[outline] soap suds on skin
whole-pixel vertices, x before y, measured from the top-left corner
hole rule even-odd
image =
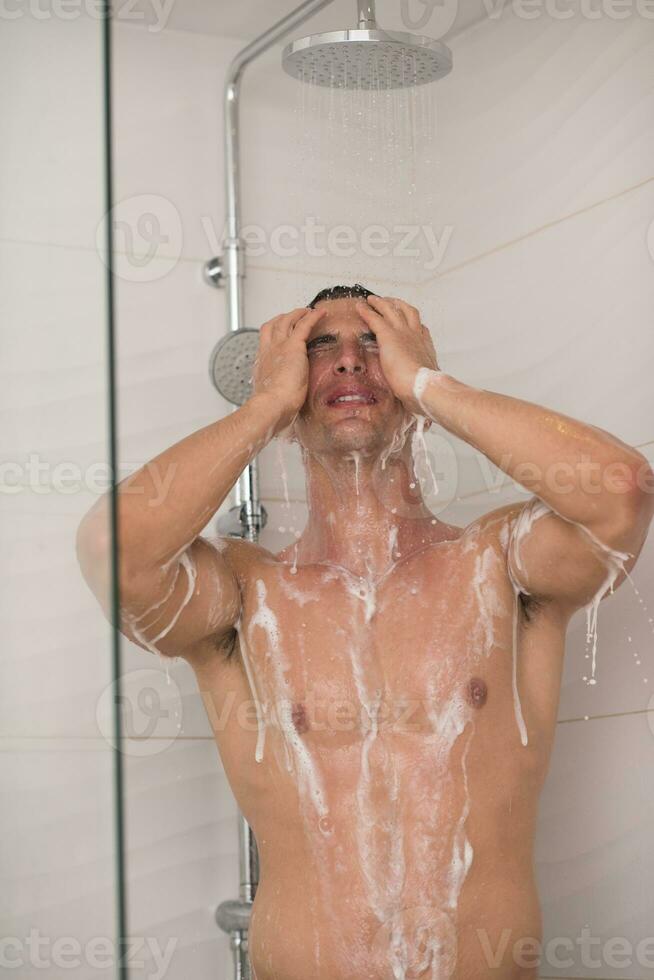
[[[469,529],[460,545],[461,555],[471,554],[472,576],[461,598],[463,612],[475,623],[462,652],[439,644],[438,655],[424,654],[434,669],[425,681],[424,720],[417,754],[400,734],[387,735],[389,699],[380,665],[375,661],[372,625],[379,613],[380,587],[405,549],[399,547],[400,525],[388,528],[387,549],[391,569],[376,577],[363,552],[358,555],[365,572],[359,576],[332,562],[316,563],[344,588],[337,625],[331,624],[340,645],[338,670],[345,670],[344,686],[353,688],[360,711],[354,751],[358,765],[351,789],[354,818],[350,835],[355,841],[357,862],[352,867],[341,850],[334,817],[343,801],[329,798],[333,790],[324,774],[321,751],[313,749],[312,729],[290,681],[293,666],[285,652],[284,628],[271,609],[271,585],[297,607],[303,621],[316,613],[323,587],[308,575],[309,586],[288,577],[298,572],[298,544],[292,551],[293,565],[284,564],[268,585],[260,578],[255,583],[256,605],[248,626],[244,660],[253,693],[252,652],[264,661],[257,672],[266,711],[258,719],[256,759],[262,761],[265,727],[277,728],[286,754],[286,768],[297,786],[304,833],[309,843],[315,874],[315,942],[319,940],[318,917],[338,934],[338,916],[329,894],[338,876],[348,874],[362,886],[365,903],[379,923],[372,945],[397,980],[419,975],[432,980],[449,980],[456,966],[456,917],[460,894],[475,857],[466,829],[471,805],[467,760],[476,727],[489,710],[484,706],[489,695],[482,665],[494,654],[504,656],[499,638],[501,622],[510,623],[512,650],[511,677],[514,713],[523,746],[529,743],[518,690],[519,586],[505,557],[511,552],[516,576],[521,577],[520,544],[538,519],[551,511],[539,500],[512,523],[504,522],[498,531],[500,549],[482,545],[479,527]],[[390,455],[402,448],[413,425],[411,449],[415,461],[428,460],[423,418],[412,416],[397,429],[390,448],[379,457],[383,469]],[[425,905],[405,906],[410,868],[428,884]],[[349,950],[354,972],[365,970],[372,951]],[[360,454],[352,453],[354,492],[360,505]],[[310,687],[309,657],[302,646],[301,686]],[[428,372],[416,380],[417,401],[434,373]],[[335,494],[352,492],[351,474]],[[507,567],[511,590],[498,588]],[[433,784],[436,771],[438,789],[425,793],[424,786]],[[401,758],[404,743],[409,746],[410,762]],[[326,522],[334,527],[337,515],[330,511]],[[616,561],[628,557],[612,552]]]
[[[365,575],[358,577],[343,567],[328,562],[328,579],[340,581],[349,597],[360,605],[361,615],[352,615],[346,633],[351,637],[348,660],[362,715],[367,720],[361,731],[359,772],[355,791],[357,815],[354,827],[360,873],[370,907],[380,924],[375,942],[391,959],[396,976],[409,979],[417,965],[439,980],[449,978],[455,959],[455,915],[459,894],[472,862],[474,853],[464,831],[470,805],[466,769],[467,744],[460,764],[464,799],[448,834],[447,844],[438,843],[437,828],[453,822],[445,800],[425,799],[416,790],[420,781],[409,786],[378,723],[384,692],[376,678],[376,668],[367,641],[369,626],[377,611],[377,589],[392,569],[375,579],[369,566]],[[333,833],[324,783],[320,781],[318,756],[300,755],[307,748],[294,726],[293,706],[289,718],[282,713],[280,729],[288,741],[305,821],[305,828],[316,854],[322,854],[323,841]],[[438,766],[449,785],[455,777],[448,769],[451,753],[467,726],[472,738],[475,708],[459,694],[444,699],[439,687],[445,676],[435,672],[429,696],[432,731],[430,763],[423,759],[418,765]],[[260,579],[256,583],[257,608],[252,616],[249,637],[250,645],[263,633],[267,660],[278,667],[270,673],[266,699],[293,705],[287,684],[282,627],[270,607],[266,585]],[[415,849],[438,850],[441,855],[434,872],[439,880],[431,907],[402,909],[409,851],[415,860]],[[478,604],[480,617],[489,620],[478,637],[476,657],[488,656],[492,645],[492,616],[501,614],[501,607],[486,580],[495,573],[495,560],[490,553],[480,560],[470,599]],[[283,566],[277,579],[284,594],[300,608],[307,607],[320,593],[319,587],[299,588],[288,582],[288,571]],[[401,807],[410,796],[419,810],[419,823],[407,841]],[[332,886],[322,858],[317,863],[317,887],[323,901]],[[389,554],[397,550],[397,529],[389,533]]]
[[[416,468],[421,461],[425,470],[429,473],[432,487],[431,492],[435,495],[439,495],[439,486],[429,458],[429,452],[425,436],[425,430],[426,418],[423,416],[414,416],[416,423],[416,427],[412,437],[412,451],[416,466]]]
[[[509,531],[507,554],[509,558],[507,565],[509,576],[514,592],[513,653],[513,688],[516,719],[520,732],[523,745],[527,745],[527,734],[520,702],[517,681],[519,596],[520,592],[529,594],[525,586],[517,583],[511,569],[511,560],[518,573],[525,573],[525,568],[521,560],[520,545],[527,536],[536,521],[550,514],[554,514],[578,527],[593,543],[608,567],[607,577],[585,608],[587,625],[586,637],[587,643],[593,642],[591,675],[586,682],[591,685],[596,685],[596,657],[598,633],[597,622],[599,604],[607,589],[611,589],[621,571],[630,578],[623,565],[632,555],[612,549],[603,543],[581,523],[567,519],[537,497],[533,497],[523,508]]]

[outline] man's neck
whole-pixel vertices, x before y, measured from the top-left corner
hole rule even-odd
[[[309,514],[307,525],[298,543],[297,558],[301,564],[326,561],[341,565],[357,575],[376,579],[404,554],[418,547],[425,538],[425,528],[439,523],[425,505],[414,469],[411,453],[408,448],[385,459],[379,456],[371,457],[362,452],[354,451],[336,456],[304,453]]]

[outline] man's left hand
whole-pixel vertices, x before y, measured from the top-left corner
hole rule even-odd
[[[439,370],[435,348],[428,328],[422,324],[420,313],[416,308],[397,298],[369,296],[366,301],[357,302],[357,310],[377,337],[381,367],[389,386],[408,411],[414,414],[424,414],[414,394],[415,377],[420,368]]]

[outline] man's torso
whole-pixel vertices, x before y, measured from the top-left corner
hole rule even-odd
[[[333,564],[297,565],[240,541],[229,545],[228,558],[240,583],[243,607],[232,655],[206,649],[193,665],[230,784],[258,842],[261,876],[250,927],[250,956],[258,980],[393,980],[397,977],[513,980],[537,975],[514,950],[515,942],[540,935],[540,913],[533,877],[532,854],[537,801],[548,762],[555,723],[567,620],[556,607],[517,600],[505,564],[510,527],[504,509],[460,529],[446,525],[426,534],[426,544],[400,555],[385,574],[368,582]],[[254,713],[251,686],[260,706]]]

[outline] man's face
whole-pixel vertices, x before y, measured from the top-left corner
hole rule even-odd
[[[388,386],[380,365],[378,344],[369,327],[356,311],[356,299],[324,300],[318,307],[325,307],[325,314],[313,329],[307,342],[309,365],[309,380],[307,398],[295,422],[293,431],[300,444],[310,451],[324,453],[358,450],[371,455],[382,451],[392,440],[394,434],[407,418],[405,409]]]

